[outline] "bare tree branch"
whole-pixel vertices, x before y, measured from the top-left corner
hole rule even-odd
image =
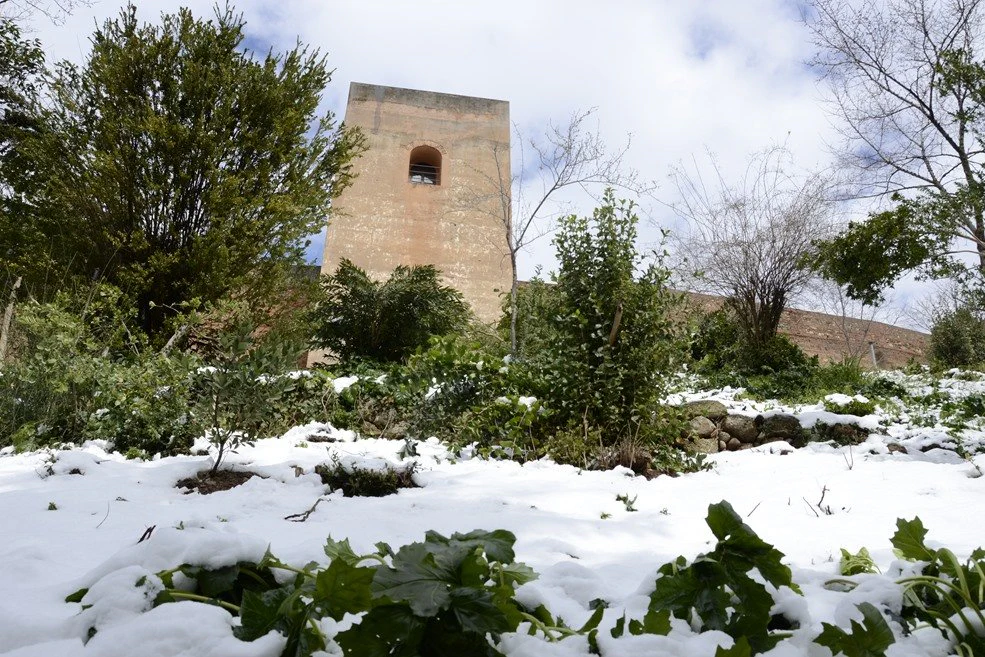
[[[814,277],[806,261],[815,252],[815,241],[830,236],[832,228],[831,178],[817,173],[794,174],[789,151],[782,147],[773,147],[753,156],[741,180],[729,184],[713,157],[709,155],[711,179],[707,181],[696,160],[692,162],[693,170],[678,165],[671,173],[681,199],[671,207],[687,222],[687,229],[672,238],[679,263],[676,268],[685,286],[694,290],[726,297],[734,309],[744,334],[753,344],[762,345],[775,335],[783,309],[803,291]]]

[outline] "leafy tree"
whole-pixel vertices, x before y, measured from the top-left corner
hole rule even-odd
[[[31,172],[21,146],[43,127],[37,117],[38,78],[44,68],[44,56],[38,41],[24,39],[17,24],[8,19],[0,18],[0,269],[9,279],[20,272],[27,263],[37,263],[40,255],[38,230],[34,222],[24,220],[30,213],[30,207],[22,195],[17,193],[31,186]]]
[[[548,349],[543,350],[534,365],[540,376],[540,388],[536,393],[556,414],[556,420],[585,430],[600,428],[603,442],[611,444],[651,424],[655,404],[662,394],[665,373],[672,371],[678,357],[672,311],[682,299],[666,287],[670,274],[660,254],[645,259],[635,248],[637,217],[632,203],[616,200],[610,188],[591,218],[572,216],[561,219],[555,242],[559,263],[556,285],[558,297]]]
[[[331,350],[342,361],[364,358],[384,362],[403,361],[418,348],[426,346],[430,336],[447,334],[465,328],[469,317],[469,309],[460,292],[440,283],[438,270],[433,265],[398,266],[385,282],[372,281],[366,273],[347,259],[343,259],[335,273],[323,281],[326,298],[314,312],[316,325],[315,342],[317,346]]]
[[[813,63],[823,73],[831,91],[833,112],[841,125],[843,161],[857,171],[858,186],[850,192],[861,198],[889,196],[895,207],[871,216],[867,223],[855,223],[825,249],[822,271],[834,280],[848,284],[853,297],[871,301],[910,269],[927,278],[954,277],[966,283],[980,284],[985,273],[985,201],[981,157],[985,150],[985,69],[973,50],[983,40],[983,0],[928,3],[921,0],[865,0],[853,4],[834,0],[811,0],[812,15],[808,23],[819,51]],[[969,253],[974,265],[962,256]]]
[[[245,22],[231,8],[218,9],[214,20],[197,20],[187,8],[162,16],[159,24],[139,24],[133,4],[94,32],[91,52],[82,67],[62,62],[50,81],[50,132],[36,148],[35,170],[46,174],[45,188],[36,199],[47,215],[68,222],[46,237],[76,253],[68,266],[75,274],[108,278],[136,300],[143,328],[153,332],[161,327],[168,307],[187,299],[215,300],[233,290],[247,298],[259,298],[292,267],[303,262],[306,236],[320,229],[332,201],[351,181],[350,161],[362,150],[361,134],[337,125],[331,113],[318,114],[319,96],[331,77],[324,56],[301,45],[287,52],[258,57],[243,48]]]

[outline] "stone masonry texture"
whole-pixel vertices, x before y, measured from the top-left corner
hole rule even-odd
[[[385,279],[397,265],[434,264],[446,282],[461,291],[481,321],[492,322],[499,318],[502,293],[508,292],[512,278],[503,214],[509,218],[510,156],[509,102],[352,82],[344,121],[347,125],[360,127],[367,139],[368,151],[354,163],[358,178],[336,201],[329,219],[322,274],[333,273],[342,258],[348,258],[377,280]],[[439,184],[423,184],[409,180],[410,152],[424,145],[440,152]]]

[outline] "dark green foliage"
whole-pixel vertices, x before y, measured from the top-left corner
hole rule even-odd
[[[25,303],[18,305],[12,332],[10,360],[3,364],[0,380],[0,445],[15,445],[22,450],[90,439],[107,439],[122,453],[134,448],[149,453],[175,454],[186,450],[202,431],[190,409],[190,374],[198,362],[192,357],[169,358],[151,351],[127,329],[134,317],[121,306],[119,290],[108,286],[96,286],[77,296],[62,294],[49,304]]]
[[[25,152],[25,144],[36,137],[44,128],[37,111],[39,84],[38,79],[44,68],[44,55],[39,41],[25,39],[16,23],[7,18],[0,17],[0,276],[11,283],[29,267],[41,269],[47,264],[43,248],[43,238],[36,223],[32,221],[31,204],[24,195],[36,189],[36,176]]]
[[[517,345],[515,359],[521,362],[533,358],[557,339],[553,318],[560,312],[560,296],[556,284],[542,279],[539,270],[531,280],[520,284],[517,293],[517,311],[516,334]],[[504,313],[498,328],[504,339],[508,338],[510,327],[509,297],[503,299]]]
[[[892,286],[904,273],[920,266],[933,256],[940,257],[953,237],[953,229],[940,224],[938,219],[926,204],[896,195],[892,198],[898,205],[892,210],[871,214],[865,222],[851,222],[846,230],[834,238],[820,245],[817,268],[824,277],[846,287],[848,296],[872,304],[880,302],[884,291]]]
[[[865,401],[854,398],[845,403],[838,403],[828,400],[824,400],[824,408],[828,411],[839,414],[861,416],[869,415],[875,413],[876,409],[875,403],[871,401]]]
[[[260,298],[304,259],[305,237],[321,228],[332,201],[351,180],[350,160],[363,149],[359,134],[337,127],[331,114],[319,115],[320,95],[331,77],[324,56],[301,45],[288,52],[256,56],[243,48],[244,22],[230,7],[220,8],[213,20],[197,20],[187,8],[161,17],[159,24],[139,24],[133,4],[95,30],[89,55],[80,67],[62,62],[51,76],[44,119],[49,129],[28,146],[34,170],[44,173],[44,186],[33,198],[53,254],[62,269],[86,278],[96,274],[120,286],[138,305],[140,325],[150,332],[158,331],[176,303],[195,298],[211,302],[233,291],[250,299]]]
[[[930,346],[930,358],[939,367],[969,367],[985,363],[985,321],[969,307],[962,307],[936,318],[931,331]]]
[[[978,548],[962,563],[950,549],[928,547],[925,541],[927,531],[919,517],[909,521],[897,519],[897,530],[891,540],[896,555],[900,558],[923,563],[918,574],[904,577],[896,582],[903,587],[902,605],[899,620],[910,629],[928,625],[940,631],[951,643],[957,654],[971,656],[985,653],[985,572],[985,550]],[[864,609],[866,631],[874,636],[857,639],[825,628],[826,642],[817,642],[831,646],[831,641],[838,641],[840,646],[851,646],[855,653],[843,648],[846,655],[883,654],[879,652],[857,652],[867,647],[884,648],[891,637],[876,619],[879,612],[873,609],[866,613]],[[835,584],[852,588],[857,584],[850,580],[835,580]],[[853,634],[857,634],[858,629],[853,621]]]
[[[439,271],[430,265],[397,267],[385,282],[376,282],[349,260],[343,259],[335,273],[323,281],[326,297],[314,312],[315,342],[319,347],[330,349],[343,363],[358,359],[369,359],[381,362],[401,362],[417,349],[425,346],[432,335],[443,335],[465,329],[469,316],[469,308],[458,291],[439,282]]]
[[[864,602],[856,606],[863,615],[863,623],[851,620],[851,632],[847,632],[836,626],[822,622],[823,632],[815,639],[815,643],[829,648],[833,655],[845,655],[845,657],[883,657],[887,648],[895,642],[893,634],[882,614],[870,603]]]
[[[781,563],[783,554],[764,541],[744,523],[727,502],[710,505],[706,521],[718,541],[713,551],[697,556],[690,564],[683,556],[660,567],[655,589],[651,595],[648,614],[634,633],[632,620],[629,629],[634,634],[649,632],[647,626],[655,628],[654,633],[666,634],[670,630],[669,615],[687,620],[697,617],[702,630],[721,630],[737,640],[744,638],[754,655],[771,649],[784,635],[769,631],[773,599],[766,587],[749,574],[754,568],[763,579],[776,587],[785,586],[799,593],[797,586],[793,583],[790,569]]]
[[[414,467],[393,468],[388,466],[382,469],[377,469],[343,466],[341,462],[336,461],[331,464],[322,464],[315,467],[315,472],[320,475],[322,482],[334,490],[342,490],[344,497],[382,497],[395,494],[401,489],[418,487],[413,480]]]
[[[287,566],[268,553],[259,564],[243,563],[210,571],[188,563],[158,574],[165,588],[155,599],[155,606],[186,599],[217,603],[241,618],[234,631],[238,639],[253,641],[274,630],[287,638],[282,656],[305,657],[326,648],[326,639],[316,622],[323,617],[341,620],[345,614],[365,613],[356,625],[334,637],[347,657],[381,656],[436,657],[447,655],[500,656],[488,639],[497,640],[502,633],[516,630],[521,620],[530,620],[551,639],[553,632],[570,635],[594,631],[602,617],[601,607],[581,631],[551,626],[526,611],[514,598],[515,587],[536,578],[536,574],[523,564],[514,562],[514,536],[505,530],[477,531],[447,537],[428,531],[424,542],[406,545],[395,553],[386,543],[377,543],[378,551],[368,555],[356,555],[347,541],[328,540],[324,550],[331,561],[327,568],[312,564],[300,569]],[[193,583],[191,589],[174,587],[174,574],[182,573]],[[88,591],[84,588],[67,597],[66,602],[81,603]],[[277,571],[295,573],[293,578],[280,584],[274,576]],[[549,612],[541,608],[537,611],[550,618]]]

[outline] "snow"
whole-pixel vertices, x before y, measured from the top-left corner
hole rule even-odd
[[[767,654],[771,657],[823,657],[828,651],[812,643],[825,622],[847,627],[863,600],[898,612],[902,594],[893,581],[913,565],[897,561],[889,543],[897,518],[920,516],[929,530],[928,544],[947,546],[963,558],[985,541],[973,516],[985,492],[985,454],[962,459],[953,449],[957,443],[982,445],[982,431],[968,428],[957,434],[936,420],[919,426],[908,421],[908,409],[882,409],[864,418],[829,413],[821,404],[790,407],[741,399],[741,391],[727,389],[711,393],[680,394],[680,398],[718,398],[735,413],[795,413],[803,423],[852,421],[879,431],[859,446],[841,448],[815,442],[799,450],[781,442],[709,456],[714,470],[647,481],[623,469],[594,473],[545,461],[520,464],[452,454],[436,439],[416,442],[417,457],[401,459],[403,441],[364,439],[326,424],[309,424],[238,450],[227,466],[260,474],[237,488],[205,496],[175,488],[174,483],[211,465],[210,457],[190,456],[130,462],[98,442],[71,449],[0,455],[0,564],[0,653],[6,657],[91,656],[141,655],[262,657],[279,655],[285,641],[275,632],[248,644],[232,636],[236,619],[223,609],[187,600],[150,608],[161,583],[154,573],[186,562],[212,567],[259,559],[267,548],[287,563],[323,562],[325,537],[348,538],[357,552],[370,552],[378,540],[397,546],[423,539],[425,531],[451,532],[503,528],[517,534],[516,555],[541,575],[516,592],[525,604],[544,604],[570,626],[581,626],[590,616],[592,599],[608,601],[598,638],[603,656],[710,657],[733,640],[721,632],[699,633],[675,618],[669,636],[609,636],[619,616],[643,617],[658,566],[682,554],[690,559],[713,548],[714,539],[704,520],[709,504],[727,499],[747,524],[783,552],[804,597],[785,589],[775,592],[775,610],[801,622],[801,628]],[[416,487],[385,498],[348,498],[326,491],[313,467],[335,459],[346,467],[376,468],[416,463]],[[583,636],[550,643],[521,629],[504,637],[499,648],[512,657],[584,657],[590,653]],[[824,583],[837,575],[841,547],[854,553],[864,545],[883,574],[853,576],[859,586],[848,593],[826,589]],[[894,379],[911,390],[943,390],[956,399],[985,392],[985,383],[958,372],[935,386],[925,377],[896,374]],[[888,657],[947,655],[950,648],[937,632],[919,631],[904,637],[899,626]],[[304,523],[284,520],[311,507],[320,497],[324,500]],[[83,587],[90,588],[82,604],[64,602],[65,597]],[[636,497],[634,513],[616,499],[617,494]],[[332,636],[338,625],[326,620],[322,628]],[[335,379],[337,390],[356,378]],[[891,442],[904,446],[906,453],[889,450]],[[313,435],[333,442],[312,442]]]

